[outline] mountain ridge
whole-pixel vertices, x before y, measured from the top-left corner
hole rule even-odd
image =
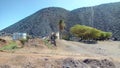
[[[120,2],[115,3],[105,4],[89,7],[86,7],[80,8],[70,11],[63,8],[57,7],[51,7],[42,9],[27,17],[21,20],[13,25],[10,26],[2,30],[2,32],[12,33],[15,32],[26,32],[32,35],[39,36],[44,36],[48,35],[52,32],[57,32],[58,30],[58,23],[60,19],[64,20],[67,26],[66,29],[69,30],[69,28],[76,24],[87,25],[87,26],[91,26],[104,31],[109,31],[113,33],[113,37],[118,38],[116,39],[120,40],[120,19],[119,21],[120,15]]]

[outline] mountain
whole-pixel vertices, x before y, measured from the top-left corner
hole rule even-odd
[[[86,7],[80,8],[70,11],[67,10],[62,8],[57,7],[53,7],[45,8],[41,10],[40,10],[33,14],[27,17],[12,25],[2,30],[2,31],[10,33],[17,32],[26,32],[33,35],[37,36],[41,35],[39,36],[44,36],[49,35],[52,31],[57,32],[58,30],[58,23],[60,19],[64,20],[67,26],[66,29],[69,30],[69,28],[76,24],[86,25],[89,26],[94,27],[101,30],[105,31],[109,31],[113,33],[113,37],[118,38],[116,39],[120,40],[120,2],[116,2],[118,3],[112,3],[99,5],[90,7]]]
[[[87,7],[76,9],[72,11],[71,10],[71,14],[73,14],[73,17],[72,15],[70,19],[69,17],[69,20],[72,24],[72,22],[76,22],[80,24],[85,25],[91,26],[104,31],[108,31],[113,33],[113,37],[118,38],[116,39],[120,40],[120,2],[116,3],[104,4],[100,5],[91,7]],[[74,21],[73,19],[74,17]]]
[[[59,20],[63,19],[61,20],[66,20],[67,16],[69,12],[68,10],[61,8],[55,7],[51,7],[49,8],[45,8],[39,11],[38,11],[35,13],[25,18],[14,24],[9,27],[6,28],[1,31],[9,33],[18,32],[26,32],[30,34],[31,35],[32,35],[39,36],[37,35],[45,36],[53,31],[56,32],[57,32],[58,28],[57,27]]]

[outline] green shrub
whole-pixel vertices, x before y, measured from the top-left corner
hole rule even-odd
[[[62,39],[67,40],[69,40],[69,35],[64,35],[63,34]]]
[[[30,35],[29,37],[28,35],[26,39],[22,39],[18,40],[22,43],[23,46],[27,41],[28,43],[29,38],[30,40]]]
[[[25,39],[21,39],[20,41],[22,44],[23,46],[25,43],[26,42],[28,41]]]
[[[112,33],[110,32],[101,32],[100,37],[101,40],[109,39],[112,35]]]
[[[43,40],[46,46],[51,49],[52,47],[51,43],[50,45],[50,40],[49,39],[45,39]]]
[[[106,32],[99,30],[95,28],[89,27],[90,26],[78,25],[79,24],[75,25],[74,26],[70,28],[70,32],[75,36],[85,40],[96,39],[100,39],[100,38],[104,39],[109,38],[112,36],[112,33],[108,32]]]
[[[14,42],[9,43],[11,44],[6,45],[1,48],[0,49],[1,50],[12,50],[17,48],[17,44]]]

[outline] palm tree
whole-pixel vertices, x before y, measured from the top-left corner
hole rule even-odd
[[[62,35],[65,28],[65,24],[63,20],[60,20],[59,23],[59,38],[62,39]]]

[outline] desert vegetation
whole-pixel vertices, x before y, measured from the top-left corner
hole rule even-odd
[[[9,50],[13,50],[19,47],[18,46],[16,43],[17,42],[12,41],[6,45],[4,45],[4,46],[0,48],[0,51]]]

